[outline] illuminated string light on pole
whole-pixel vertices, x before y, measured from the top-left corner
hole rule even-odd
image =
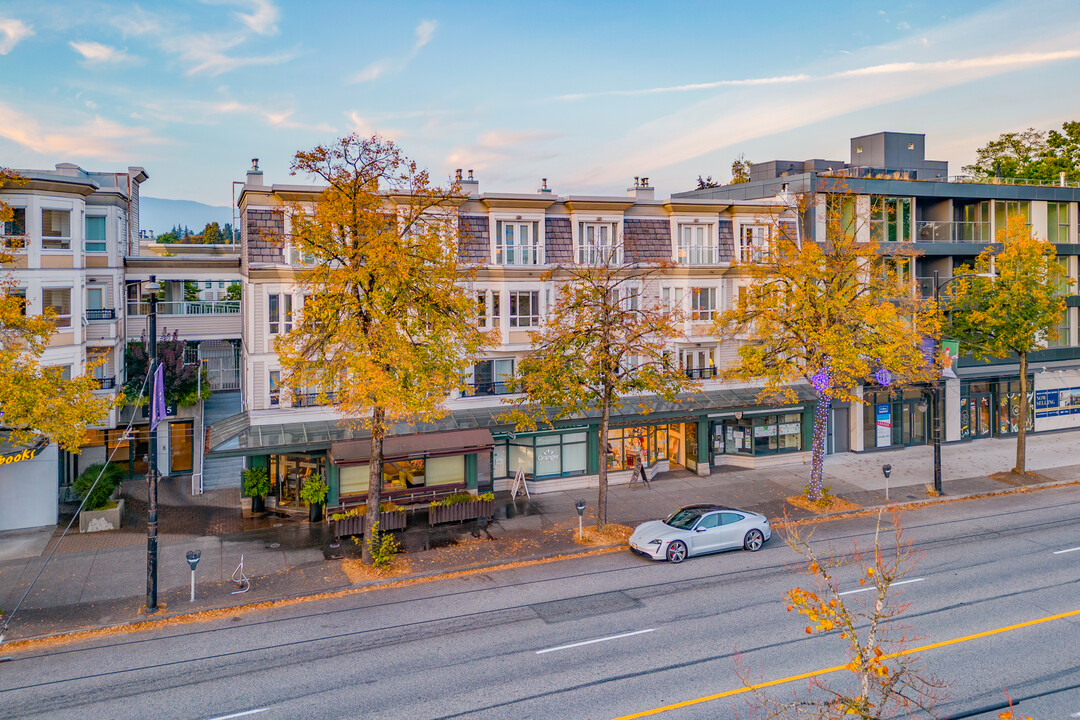
[[[810,379],[813,386],[818,396],[818,400],[814,418],[812,464],[812,470],[809,488],[809,498],[816,501],[821,499],[823,495],[823,463],[828,426],[828,416],[831,405],[831,396],[830,391],[833,380],[833,373],[830,365],[826,364],[824,368],[813,374]]]

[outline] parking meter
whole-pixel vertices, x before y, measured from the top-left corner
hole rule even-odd
[[[195,590],[196,568],[201,556],[201,551],[197,550],[193,550],[186,553],[186,559],[191,570],[191,590],[190,601],[194,603],[195,597]]]
[[[576,509],[579,516],[579,539],[583,539],[583,531],[582,520],[584,511],[586,507],[586,503],[584,499],[576,501]]]
[[[892,469],[891,464],[882,464],[882,470],[885,480],[885,497],[887,501],[889,498],[889,489],[888,480],[891,474]]]

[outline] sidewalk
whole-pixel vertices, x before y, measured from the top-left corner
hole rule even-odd
[[[336,543],[327,524],[313,525],[282,513],[258,519],[241,517],[236,489],[213,490],[197,498],[187,497],[187,479],[171,477],[162,482],[159,497],[160,515],[159,602],[166,609],[155,617],[319,593],[354,587],[342,568],[341,556],[356,554],[351,538]],[[146,555],[144,483],[124,484],[129,511],[123,529],[111,532],[66,536],[11,625],[9,640],[135,621],[145,601]],[[589,516],[595,513],[596,491],[592,489],[536,495],[511,501],[507,493],[499,493],[494,522],[441,527],[429,532],[419,519],[400,536],[410,564],[409,578],[451,571],[590,551],[571,539],[577,525],[576,500],[585,499]],[[609,487],[608,519],[629,525],[661,517],[686,504],[710,502],[759,511],[773,519],[786,513],[797,520],[811,513],[786,505],[784,498],[801,493],[809,478],[809,463],[764,470],[719,469],[704,479],[681,469],[659,476],[649,485]],[[932,448],[915,447],[885,452],[827,457],[824,480],[834,494],[866,508],[886,504],[883,463],[892,464],[888,496],[893,503],[927,499],[926,486],[932,479]],[[991,439],[942,447],[944,488],[947,496],[996,492],[1015,488],[1018,480],[1003,483],[988,476],[1012,468],[1015,439]],[[63,527],[0,533],[0,610],[9,613],[41,567]],[[1080,430],[1029,437],[1028,469],[1043,476],[1022,479],[1025,484],[1080,480]],[[190,572],[184,557],[188,550],[200,550],[196,604],[188,602]],[[234,596],[230,577],[242,554],[251,585],[249,593]]]

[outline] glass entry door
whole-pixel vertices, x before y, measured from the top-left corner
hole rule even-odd
[[[963,399],[961,411],[961,436],[965,438],[972,438],[991,437],[993,429],[993,405],[991,393],[977,393]]]
[[[276,481],[278,507],[299,510],[307,507],[300,497],[300,491],[306,481],[317,473],[323,474],[323,458],[303,455],[276,455],[271,457],[270,463],[271,475]]]

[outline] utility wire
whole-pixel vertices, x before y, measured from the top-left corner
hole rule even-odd
[[[57,550],[73,524],[76,518],[78,518],[91,494],[102,477],[113,457],[119,448],[118,442],[109,454],[102,468],[94,482],[84,496],[76,512],[67,525],[34,578],[28,586],[19,601],[0,627],[0,646],[3,643],[11,622],[32,589]],[[134,450],[133,439],[130,434],[136,415],[134,411],[121,438],[128,438],[129,448],[129,453]],[[134,404],[137,409],[142,398],[153,369],[150,367],[140,387],[139,395]]]

